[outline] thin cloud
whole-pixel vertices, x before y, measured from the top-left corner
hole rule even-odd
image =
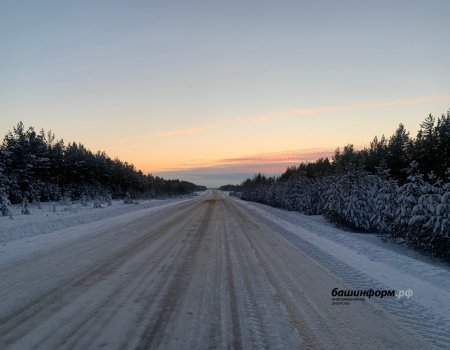
[[[186,129],[162,132],[157,136],[173,136],[197,133],[203,133],[211,129],[215,128],[233,126],[271,121],[281,119],[298,116],[308,116],[341,112],[355,111],[379,108],[429,103],[440,101],[450,101],[450,95],[439,95],[437,96],[420,97],[414,98],[391,101],[349,104],[336,106],[323,107],[303,108],[292,110],[273,113],[265,115],[259,115],[243,118],[236,118],[227,120],[213,124]]]
[[[324,114],[330,114],[340,112],[360,111],[364,110],[389,107],[419,104],[442,101],[450,101],[450,95],[438,95],[436,96],[430,96],[390,101],[386,101],[363,103],[358,103],[324,107],[301,108],[287,111],[283,111],[262,115],[257,115],[249,117],[229,119],[213,123],[205,124],[183,129],[168,130],[153,134],[142,135],[137,137],[120,139],[114,142],[124,142],[144,140],[155,138],[164,138],[198,134],[202,134],[212,129],[225,128],[235,126],[265,122],[294,117],[310,116]]]
[[[287,151],[271,153],[261,154],[257,155],[223,159],[219,160],[218,163],[228,164],[243,163],[264,163],[289,162],[313,161],[322,158],[329,157],[333,154],[334,150],[328,149],[324,149],[320,150],[316,149],[312,150],[307,149],[305,150],[301,150]]]
[[[221,170],[233,168],[236,170],[240,169],[256,169],[255,166],[260,167],[269,166],[271,167],[284,168],[288,165],[298,164],[302,162],[314,161],[320,158],[332,157],[334,149],[301,149],[299,150],[292,150],[279,152],[258,154],[232,158],[220,159],[213,161],[194,164],[192,163],[183,167],[163,169],[157,172],[192,171],[201,171],[215,169],[221,169]]]
[[[235,125],[258,122],[268,121],[297,116],[309,116],[330,113],[354,111],[396,106],[420,104],[441,101],[446,101],[450,100],[450,95],[440,95],[439,96],[417,97],[419,98],[406,99],[393,101],[383,102],[358,103],[326,107],[304,108],[274,113],[266,115],[262,115],[251,117],[234,119],[229,121],[229,124]]]

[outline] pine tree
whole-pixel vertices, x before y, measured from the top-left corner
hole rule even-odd
[[[437,145],[438,147],[437,139],[437,135],[435,125],[435,118],[430,114],[420,125],[420,129],[415,140],[413,150],[413,156],[415,160],[419,163],[420,169],[422,173],[427,174],[435,168],[437,159]]]
[[[398,191],[398,187],[397,182],[390,177],[390,171],[384,167],[380,167],[378,172],[381,182],[379,190],[375,200],[375,215],[371,218],[378,231],[383,239],[390,238],[395,238],[394,229],[394,224],[396,216],[398,199],[397,197]]]
[[[0,210],[2,214],[2,216],[9,216],[11,219],[12,217],[12,213],[10,208],[11,204],[6,193],[2,190],[0,190]]]
[[[436,127],[436,142],[437,146],[436,155],[436,161],[433,165],[432,169],[442,180],[446,179],[446,172],[448,168],[450,168],[450,109],[438,119]]]
[[[364,163],[365,165],[365,170],[372,173],[376,173],[378,168],[383,162],[385,165],[388,154],[387,140],[384,135],[379,139],[375,136],[373,140],[370,144],[370,148],[366,151]]]
[[[107,206],[112,206],[112,197],[110,193],[107,193],[105,197],[106,202]]]
[[[398,207],[396,214],[396,219],[394,225],[394,236],[405,238],[408,243],[416,248],[418,247],[418,237],[417,232],[420,232],[420,228],[427,220],[423,212],[418,205],[419,199],[422,195],[425,187],[425,183],[423,179],[423,175],[419,172],[418,162],[412,161],[407,171],[408,176],[405,184],[399,188]]]
[[[447,181],[443,184],[442,189],[442,193],[440,197],[440,200],[436,207],[436,219],[434,223],[433,232],[431,243],[433,252],[446,257],[450,260],[450,168],[446,171],[447,177]]]
[[[411,149],[412,143],[409,137],[409,134],[406,130],[403,124],[400,124],[398,128],[389,140],[388,146],[388,150],[387,161],[388,165],[391,170],[391,175],[395,178],[403,181],[406,179],[405,172],[411,160]]]
[[[123,202],[123,204],[132,204],[133,202],[131,198],[131,197],[130,193],[127,193]]]
[[[31,213],[28,207],[28,200],[25,196],[22,201],[22,206],[21,213],[24,215],[30,215]]]

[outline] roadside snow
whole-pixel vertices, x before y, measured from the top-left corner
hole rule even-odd
[[[388,298],[391,300],[375,298],[370,299],[376,304],[389,311],[410,326],[425,334],[432,328],[436,331],[441,338],[435,341],[441,343],[447,339],[450,331],[450,271],[449,264],[423,255],[404,246],[400,246],[391,242],[384,242],[374,234],[367,234],[342,231],[324,220],[323,216],[308,216],[295,212],[291,212],[267,206],[262,204],[244,201],[234,198],[235,201],[248,209],[273,228],[301,250],[321,263],[330,273],[341,278],[350,288],[362,290],[366,289],[413,290],[413,296],[409,299]]]
[[[0,244],[37,235],[49,233],[61,229],[97,221],[102,219],[136,211],[179,201],[187,198],[178,197],[176,198],[160,200],[161,199],[144,200],[140,201],[135,204],[123,204],[123,200],[117,200],[113,201],[111,207],[104,204],[102,208],[93,209],[93,203],[84,206],[76,202],[66,205],[58,202],[46,203],[42,203],[40,209],[35,205],[29,205],[31,215],[21,215],[21,205],[14,205],[11,209],[14,218],[4,217],[0,216]],[[207,193],[201,192],[196,196],[203,196]]]
[[[118,202],[110,208],[80,210],[75,212],[67,213],[61,216],[53,215],[49,215],[48,217],[44,214],[34,216],[27,216],[26,220],[21,221],[19,227],[12,227],[10,233],[3,225],[0,229],[0,232],[7,232],[6,237],[13,238],[8,242],[3,242],[0,246],[0,263],[7,263],[22,256],[26,256],[42,249],[46,249],[54,247],[62,243],[66,244],[67,242],[76,240],[86,234],[94,234],[101,231],[112,229],[118,225],[130,223],[142,217],[178,204],[190,201],[196,199],[195,198],[182,198],[163,200],[153,200],[134,205],[124,205]],[[14,232],[25,238],[19,238],[14,240]],[[20,235],[21,230],[25,227],[31,230],[24,232]],[[46,225],[46,220],[50,220],[50,225]],[[50,228],[52,232],[47,232]],[[58,227],[56,230],[51,228]],[[14,223],[15,220],[9,220]]]

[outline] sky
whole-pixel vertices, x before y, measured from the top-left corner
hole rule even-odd
[[[0,0],[0,132],[3,136],[20,121],[37,129],[52,130],[58,138],[82,143],[93,151],[105,151],[109,156],[130,162],[143,171],[168,178],[180,178],[209,186],[239,182],[259,171],[272,175],[281,173],[287,166],[331,155],[336,147],[350,144],[363,148],[376,135],[391,135],[401,122],[414,136],[420,123],[429,113],[438,116],[450,109],[450,0],[308,1],[245,1],[142,1],[47,1]]]

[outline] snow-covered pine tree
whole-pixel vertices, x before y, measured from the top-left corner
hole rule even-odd
[[[276,185],[276,190],[275,201],[274,206],[277,207],[289,210],[289,204],[287,199],[288,197],[289,191],[289,187],[287,182],[277,182]]]
[[[342,225],[351,227],[357,229],[368,231],[372,230],[372,218],[375,213],[375,198],[381,185],[380,178],[375,175],[371,175],[363,171],[356,170],[346,172],[338,175],[338,181],[333,185],[331,185],[326,193],[327,201],[325,205],[325,214],[330,220]]]
[[[326,206],[329,204],[328,192],[331,187],[334,186],[337,181],[337,175],[330,175],[328,176],[324,176],[317,179],[315,181],[313,184],[313,188],[312,190],[316,198],[315,209],[315,214],[324,214],[326,210]]]
[[[107,206],[112,206],[112,197],[110,193],[107,193],[105,197],[105,199]]]
[[[66,190],[63,196],[60,200],[61,205],[65,206],[64,210],[67,211],[71,211],[72,207],[71,195],[71,191],[67,190]]]
[[[93,208],[95,209],[102,208],[102,195],[101,197],[100,193],[96,192],[94,195],[94,201]]]
[[[283,191],[280,195],[284,198],[283,199],[279,201],[282,203],[282,207],[287,210],[291,211],[295,210],[295,206],[296,198],[297,197],[295,185],[293,181],[288,181],[286,182],[282,182],[281,186],[283,187]]]
[[[305,192],[308,185],[306,178],[302,176],[297,179],[293,181],[289,181],[287,184],[288,188],[286,195],[286,201],[287,207],[286,209],[294,211],[302,211],[303,202],[305,199]]]
[[[324,214],[330,221],[335,222],[339,224],[345,224],[345,221],[343,220],[342,209],[344,205],[350,191],[350,187],[349,178],[342,176],[334,175],[335,181],[330,182],[328,188],[324,189],[325,190],[323,195],[325,204],[324,207]]]
[[[418,206],[419,199],[424,192],[426,185],[422,175],[419,171],[418,162],[412,161],[407,171],[408,176],[405,184],[399,188],[398,203],[398,207],[394,224],[395,236],[405,238],[408,244],[418,248],[418,233],[427,220],[420,206]]]
[[[375,199],[381,185],[381,180],[378,176],[369,174],[362,171],[357,171],[347,176],[351,176],[351,191],[344,211],[345,219],[356,228],[366,230],[364,231],[369,231],[373,230],[372,219],[375,213]]]
[[[303,199],[302,204],[300,210],[303,213],[307,215],[313,215],[318,213],[318,195],[317,190],[315,186],[316,181],[310,178],[306,178],[307,181],[304,184],[303,191],[302,196],[303,194]]]
[[[421,227],[416,227],[417,244],[420,248],[431,251],[433,242],[433,231],[439,219],[437,213],[437,208],[441,201],[442,192],[443,194],[442,182],[432,171],[428,176],[428,180],[421,189],[422,194],[419,198],[417,206],[413,208],[413,212],[426,217]]]
[[[22,201],[22,206],[21,213],[24,215],[30,215],[31,213],[28,207],[28,199],[25,195]]]
[[[6,193],[3,189],[0,189],[0,210],[2,214],[2,216],[9,216],[12,220],[12,216],[11,207],[10,209],[11,204]]]
[[[436,207],[436,219],[434,227],[431,242],[431,248],[434,253],[438,254],[450,259],[450,167],[446,173],[447,177],[447,181],[442,185],[442,193],[440,197],[440,201]]]
[[[84,207],[88,206],[88,204],[89,202],[86,194],[82,194],[80,197],[80,205]]]
[[[380,178],[380,187],[377,195],[375,199],[375,213],[372,219],[372,221],[383,239],[390,238],[395,238],[394,229],[394,225],[397,209],[397,202],[398,186],[397,182],[390,177],[390,171],[382,166],[378,170],[378,175]]]
[[[265,203],[263,204],[274,206],[274,205],[276,202],[276,193],[274,184],[269,184],[266,186],[264,186],[264,188],[261,193],[261,203]]]
[[[132,200],[129,192],[127,192],[125,198],[123,202],[123,204],[132,204],[133,202]]]

